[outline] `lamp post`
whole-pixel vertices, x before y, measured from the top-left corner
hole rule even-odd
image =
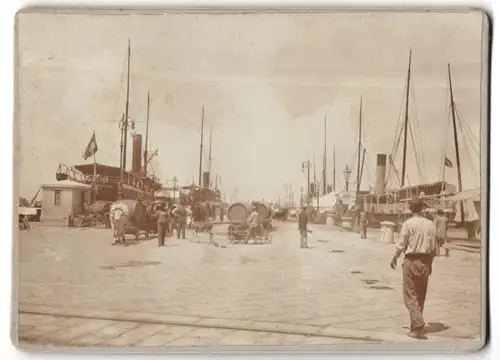
[[[302,209],[303,205],[303,187],[301,187],[300,191],[301,191],[300,202],[300,206]]]
[[[302,173],[307,167],[307,196],[308,194],[307,204],[309,205],[310,200],[311,196],[310,189],[310,172],[311,164],[310,160],[308,160],[302,162]]]
[[[173,185],[173,201],[175,202],[176,197],[176,193],[177,181],[178,181],[176,177],[174,175],[173,181],[172,179]]]
[[[346,166],[343,172],[344,172],[345,180],[345,191],[348,192],[349,190],[349,179],[352,172],[352,171],[346,164]]]

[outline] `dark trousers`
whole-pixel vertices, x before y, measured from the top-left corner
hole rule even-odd
[[[431,255],[421,254],[407,254],[403,262],[403,297],[405,305],[408,309],[411,321],[410,330],[415,332],[424,330],[425,323],[423,317],[424,306],[426,297],[429,277],[432,271],[432,264],[433,258]]]
[[[185,233],[186,231],[186,220],[184,219],[180,220],[177,220],[177,237],[179,240],[182,234],[182,238],[185,239],[186,237]]]
[[[307,228],[300,228],[299,226],[300,238],[300,247],[303,248],[307,247],[308,246],[307,241],[308,231],[307,233]]]
[[[157,224],[158,242],[158,246],[162,246],[165,245],[165,236],[167,231],[168,223],[166,222],[158,222]]]
[[[360,227],[360,231],[361,239],[366,239],[367,237],[367,225],[363,224],[361,224]]]

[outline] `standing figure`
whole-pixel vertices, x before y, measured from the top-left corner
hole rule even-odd
[[[439,209],[437,212],[437,216],[434,219],[434,223],[436,227],[437,233],[436,256],[441,256],[441,248],[444,248],[445,252],[445,256],[449,256],[449,250],[447,244],[447,227],[448,229],[447,219],[444,214],[443,210]]]
[[[429,277],[432,272],[432,264],[435,256],[436,246],[436,227],[433,222],[420,215],[425,206],[424,202],[420,199],[409,201],[409,206],[412,216],[402,224],[399,242],[390,265],[394,270],[397,264],[397,260],[400,255],[404,253],[403,267],[402,265],[403,287],[403,296],[405,305],[408,309],[411,321],[410,327],[410,331],[407,335],[412,338],[425,339],[425,323],[423,317],[424,306],[426,298]]]
[[[303,206],[301,210],[298,217],[298,224],[300,235],[300,248],[308,248],[307,239],[308,230],[307,228],[308,224],[308,220],[307,207]]]
[[[220,207],[219,218],[220,222],[223,222],[224,220],[224,209],[222,205],[222,203]]]
[[[186,239],[186,234],[185,236],[186,229],[187,213],[183,203],[182,200],[180,205],[179,205],[174,209],[172,213],[175,219],[175,220],[177,227],[177,239],[180,239],[182,234],[182,239]]]
[[[168,224],[168,215],[165,206],[165,204],[161,204],[158,206],[157,215],[157,224],[158,242],[158,246],[160,247],[165,245],[165,237],[167,232]]]
[[[168,218],[168,236],[171,236],[176,228],[176,225],[175,216],[173,213],[175,209],[175,205],[173,203],[169,203],[167,212]]]
[[[253,240],[261,230],[261,220],[257,210],[256,204],[252,205],[252,211],[250,216],[247,222],[248,222],[249,226],[249,230],[246,238],[243,244],[247,244],[251,237]]]
[[[361,239],[365,239],[367,238],[367,234],[368,220],[366,212],[362,211],[360,213],[358,217]]]

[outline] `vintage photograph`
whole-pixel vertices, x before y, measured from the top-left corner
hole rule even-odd
[[[207,349],[380,350],[472,351],[480,349],[486,342],[486,235],[489,21],[486,14],[478,10],[414,11],[156,11],[54,10],[33,8],[16,14],[15,218],[12,341],[24,349],[125,349],[167,351]]]

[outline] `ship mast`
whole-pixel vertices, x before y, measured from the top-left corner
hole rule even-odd
[[[334,144],[333,153],[333,190],[335,193],[336,189],[336,157],[335,146]]]
[[[362,96],[361,94],[360,103],[359,124],[358,141],[357,154],[358,152],[357,167],[357,192],[361,191],[360,190],[361,180],[361,150],[362,146],[361,142],[362,126]]]
[[[409,57],[409,63],[407,76],[406,93],[405,115],[404,134],[403,154],[402,167],[401,187],[405,186],[406,170],[407,146],[407,137],[409,117],[409,96],[411,76],[411,57],[412,53],[410,48]]]
[[[148,147],[149,129],[149,125],[150,105],[150,93],[148,90],[147,99],[147,103],[146,124],[146,130],[145,147],[143,156],[144,158],[144,175],[146,178],[147,174],[148,156]]]
[[[199,186],[202,187],[202,163],[203,149],[203,145],[204,125],[204,106],[202,106],[201,128],[200,146],[199,161]]]
[[[208,167],[209,179],[208,184],[209,182],[209,186],[211,186],[211,182],[210,180],[211,176],[212,160],[212,125],[210,126],[209,145],[209,157],[208,161],[209,161]]]
[[[451,68],[449,63],[448,65],[448,72],[450,93],[451,111],[452,115],[453,127],[454,139],[455,151],[457,167],[457,172],[459,192],[463,191],[462,183],[462,179],[460,158],[458,142],[458,138],[456,120],[456,111],[453,92],[451,73]],[[464,206],[463,201],[460,201],[460,205],[461,223],[463,224],[465,220],[464,217]]]
[[[326,153],[327,149],[327,122],[326,115],[325,113],[324,126],[324,143],[323,162],[323,195],[326,195],[327,191],[327,176],[326,178],[327,165],[326,160],[327,162],[327,157]]]
[[[128,42],[127,63],[127,79],[126,102],[123,127],[123,148],[121,170],[120,185],[123,185],[124,178],[124,174],[126,170],[127,148],[128,121],[129,117],[129,108],[130,86],[130,64],[131,52],[130,37]]]

